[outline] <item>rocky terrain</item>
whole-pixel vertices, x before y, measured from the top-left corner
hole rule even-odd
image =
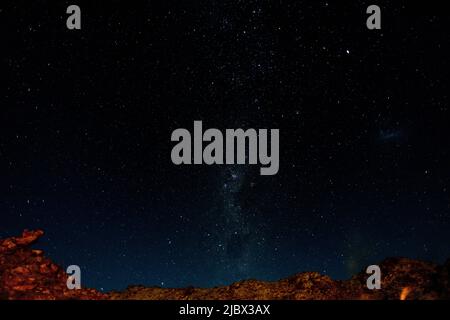
[[[0,299],[39,299],[49,300],[72,299],[111,299],[115,300],[132,299],[159,300],[200,300],[204,299],[213,300],[236,299],[258,300],[275,299],[307,300],[380,299],[450,299],[450,259],[443,265],[403,258],[389,258],[379,264],[382,272],[382,288],[378,290],[367,290],[366,285],[367,274],[363,271],[348,280],[342,281],[337,281],[316,272],[303,272],[288,278],[273,282],[268,282],[253,280],[248,280],[237,282],[228,286],[205,289],[201,288],[192,288],[170,289],[154,287],[130,286],[126,291],[103,294],[93,289],[68,290],[66,286],[67,276],[63,269],[45,257],[42,251],[30,248],[44,232],[39,231],[24,231],[21,237],[16,237],[0,240]]]
[[[80,300],[105,299],[108,297],[92,289],[69,290],[66,285],[68,276],[63,269],[44,256],[43,251],[31,249],[31,245],[37,241],[44,233],[40,230],[34,231],[29,231],[25,230],[21,237],[14,237],[0,240],[0,299],[37,300],[66,300],[75,299]]]
[[[380,265],[382,272],[382,288],[378,290],[369,290],[366,286],[367,273],[362,272],[345,281],[336,281],[327,276],[322,275],[316,272],[303,272],[288,278],[273,282],[266,282],[254,280],[240,281],[228,286],[209,289],[193,288],[175,289],[147,288],[140,286],[129,287],[126,291],[109,294],[112,299],[185,299],[200,300],[204,299],[221,300],[229,299],[258,300],[274,300],[278,299],[301,300],[376,300],[387,299],[391,300],[422,299],[450,299],[450,260],[443,266],[438,266],[431,263],[402,258],[391,258],[383,261]]]

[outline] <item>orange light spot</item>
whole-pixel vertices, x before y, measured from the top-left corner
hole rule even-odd
[[[404,287],[401,292],[400,296],[400,300],[406,300],[407,297],[412,290],[412,288],[410,287]]]

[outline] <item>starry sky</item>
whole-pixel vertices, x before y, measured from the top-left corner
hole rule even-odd
[[[450,257],[450,120],[448,96],[449,45],[448,18],[445,9],[422,4],[419,8],[406,1],[378,1],[382,14],[382,30],[367,30],[366,25],[368,2],[313,1],[213,0],[205,1],[59,1],[1,1],[0,18],[2,22],[0,138],[0,237],[19,235],[23,229],[41,228],[47,232],[38,246],[60,265],[80,265],[83,284],[103,290],[120,289],[132,284],[168,287],[221,285],[248,278],[274,280],[303,271],[317,271],[341,280],[389,256],[403,256],[441,262]],[[202,120],[204,128],[280,128],[280,170],[275,176],[261,176],[257,165],[174,165],[171,161],[171,132],[179,127],[193,130],[193,120]],[[82,30],[66,30],[66,6],[76,3],[82,8]]]

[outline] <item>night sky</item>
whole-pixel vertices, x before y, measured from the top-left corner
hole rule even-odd
[[[74,264],[81,266],[83,285],[105,290],[120,289],[132,284],[169,287],[221,285],[248,278],[274,280],[303,271],[317,271],[341,280],[392,255],[442,262],[450,257],[450,168],[449,51],[448,12],[422,2],[420,8],[404,1],[349,2],[333,1],[94,1],[1,1],[0,18],[2,22],[0,128],[0,238],[18,235],[25,229],[41,228],[47,233],[37,246],[63,267]],[[275,176],[261,176],[258,165],[174,165],[171,160],[171,133],[179,127],[192,131],[194,120],[202,120],[204,128],[280,129],[280,170]],[[66,7],[78,3],[82,12],[82,30],[72,32],[66,28]],[[366,29],[366,7],[377,3],[382,9],[382,30]]]

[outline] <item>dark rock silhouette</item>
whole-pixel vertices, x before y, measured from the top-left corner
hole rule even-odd
[[[226,286],[206,289],[193,287],[176,289],[170,289],[155,287],[132,286],[121,292],[112,292],[108,294],[104,294],[92,289],[69,290],[66,286],[67,276],[63,269],[44,256],[43,251],[31,249],[31,245],[37,241],[43,234],[42,230],[32,231],[25,230],[21,237],[16,237],[0,240],[0,299],[30,299],[50,300],[83,299],[111,299],[115,300],[134,299],[157,300],[235,300],[239,299],[254,300],[274,300],[278,299],[301,300],[389,299],[450,299],[450,260],[440,266],[432,263],[404,258],[388,258],[379,264],[382,273],[381,290],[369,290],[366,286],[367,275],[364,270],[347,280],[337,281],[316,272],[303,272],[288,278],[273,282],[268,282],[253,280],[245,280]]]

